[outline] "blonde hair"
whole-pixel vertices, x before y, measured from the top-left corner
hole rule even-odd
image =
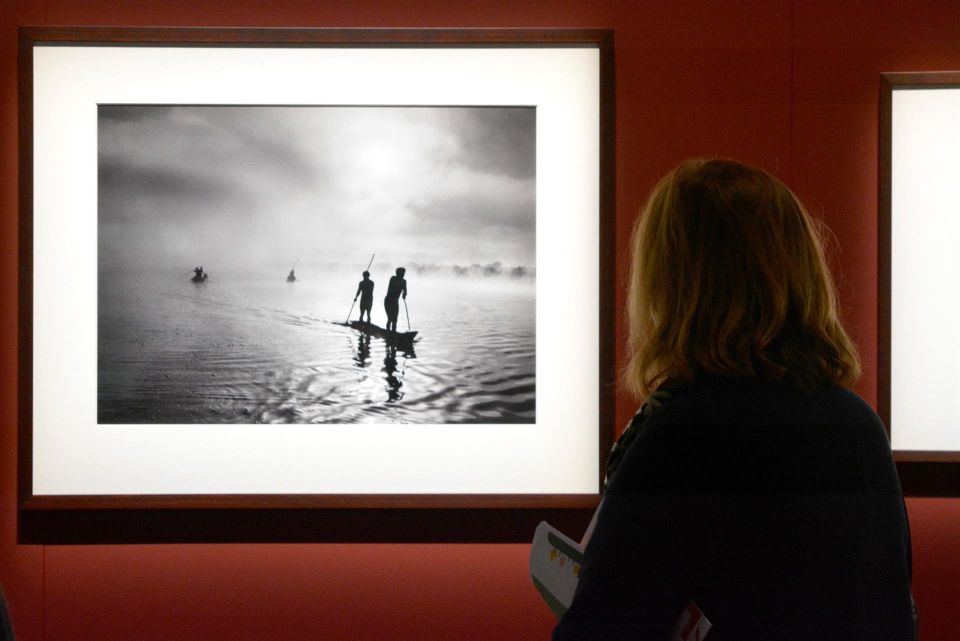
[[[623,384],[639,398],[647,395],[667,378],[690,382],[705,374],[741,380],[782,381],[805,393],[830,385],[849,386],[860,376],[858,352],[839,322],[835,289],[824,255],[821,230],[786,185],[765,172],[730,160],[687,160],[658,182],[636,223],[632,240],[632,264],[627,309],[629,328],[629,362],[623,374]]]

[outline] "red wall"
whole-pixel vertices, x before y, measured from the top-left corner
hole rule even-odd
[[[598,27],[616,29],[618,289],[624,281],[623,256],[633,215],[656,178],[680,160],[693,155],[734,157],[773,171],[791,185],[837,235],[835,263],[848,322],[864,356],[865,374],[857,390],[871,402],[876,402],[876,306],[877,96],[880,71],[960,69],[960,3],[809,0],[675,1],[587,0],[339,0],[320,3],[302,0],[172,0],[134,3],[117,0],[1,1],[0,6],[0,117],[4,134],[0,142],[0,381],[0,573],[20,640],[114,640],[393,639],[544,639],[552,628],[552,617],[528,583],[524,545],[227,545],[50,547],[15,545],[15,480],[17,260],[16,29],[18,25],[128,25],[388,27]],[[956,639],[951,619],[960,608],[960,499],[908,501],[914,536],[915,591],[922,610],[923,641]],[[630,400],[618,399],[617,423],[624,424],[632,410]]]

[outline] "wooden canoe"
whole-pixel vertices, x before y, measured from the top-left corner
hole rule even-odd
[[[402,345],[412,345],[419,331],[397,332],[391,331],[371,323],[353,320],[343,324],[356,330],[384,340],[388,343]]]

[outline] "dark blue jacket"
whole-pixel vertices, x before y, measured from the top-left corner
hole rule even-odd
[[[553,633],[553,641],[666,641],[682,608],[692,599],[714,625],[705,641],[910,641],[913,637],[910,594],[910,545],[907,518],[889,444],[880,419],[864,401],[848,390],[832,388],[805,395],[780,385],[711,380],[692,385],[647,417],[608,486],[593,535],[588,545],[574,602]]]

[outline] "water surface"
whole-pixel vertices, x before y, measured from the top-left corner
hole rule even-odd
[[[396,348],[344,326],[359,277],[333,271],[286,284],[283,272],[273,281],[214,273],[207,283],[195,284],[182,274],[164,270],[143,274],[101,275],[98,314],[98,414],[100,423],[186,424],[201,423],[531,423],[535,417],[535,284],[532,279],[419,276],[407,273],[409,324],[420,333],[412,348]],[[389,274],[373,274],[376,282],[372,322],[385,325],[382,300]],[[401,304],[399,330],[407,330],[407,317]],[[359,317],[354,307],[350,319]]]

